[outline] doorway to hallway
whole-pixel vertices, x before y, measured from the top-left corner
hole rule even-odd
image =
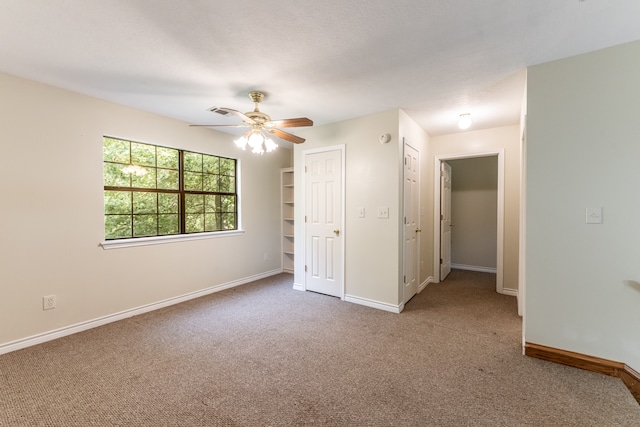
[[[446,232],[452,230],[450,226],[454,226],[452,233],[456,233],[455,224],[449,220],[449,224],[443,224],[447,215],[446,194],[446,179],[450,180],[451,176],[446,177],[447,171],[443,172],[444,165],[457,160],[490,157],[495,157],[497,161],[497,183],[495,231],[495,261],[496,289],[497,293],[503,293],[503,263],[504,209],[504,150],[498,150],[484,152],[446,155],[435,156],[434,197],[434,263],[435,281],[439,282],[445,279],[448,268],[442,268],[445,260],[451,260],[451,247],[447,241],[452,235],[446,236]],[[445,197],[445,203],[443,203],[443,193]]]

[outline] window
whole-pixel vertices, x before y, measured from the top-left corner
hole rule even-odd
[[[237,162],[233,159],[108,137],[103,137],[105,240],[221,231],[226,230],[237,230],[237,182],[236,178]]]

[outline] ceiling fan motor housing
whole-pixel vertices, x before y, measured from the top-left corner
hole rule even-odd
[[[255,107],[254,111],[245,113],[245,115],[255,121],[259,126],[267,122],[271,121],[270,116],[264,113],[260,112],[258,104],[263,101],[264,97],[264,93],[257,91],[253,91],[249,92],[250,99],[255,103]]]
[[[253,112],[248,112],[244,114],[258,124],[263,124],[266,122],[271,121],[271,120],[270,116],[266,114],[259,111],[251,111]]]

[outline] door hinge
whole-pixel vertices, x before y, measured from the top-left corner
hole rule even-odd
[[[407,222],[407,219],[405,215],[404,219],[404,223],[406,226]]]
[[[444,259],[440,258],[440,264],[443,264],[443,260]]]
[[[404,275],[403,278],[403,283],[406,283],[406,275]]]
[[[307,267],[305,264],[304,269],[304,271],[307,272]]]
[[[307,166],[305,166],[305,173],[307,173]]]
[[[305,214],[304,220],[305,224],[307,221],[307,217]]]
[[[444,218],[442,214],[440,216],[440,220],[443,220]]]

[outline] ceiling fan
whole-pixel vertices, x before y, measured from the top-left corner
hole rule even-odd
[[[272,120],[270,116],[264,113],[259,110],[259,104],[264,98],[264,93],[257,91],[251,91],[248,96],[255,104],[254,111],[243,113],[233,109],[224,107],[213,107],[208,110],[225,116],[231,115],[242,120],[243,124],[231,125],[189,125],[193,126],[218,127],[246,127],[251,128],[235,142],[244,150],[247,144],[253,149],[253,152],[261,154],[264,152],[263,143],[267,151],[271,151],[277,147],[275,143],[265,136],[265,133],[296,144],[303,143],[305,139],[284,131],[278,128],[288,128],[312,126],[314,121],[303,117],[278,120]]]

